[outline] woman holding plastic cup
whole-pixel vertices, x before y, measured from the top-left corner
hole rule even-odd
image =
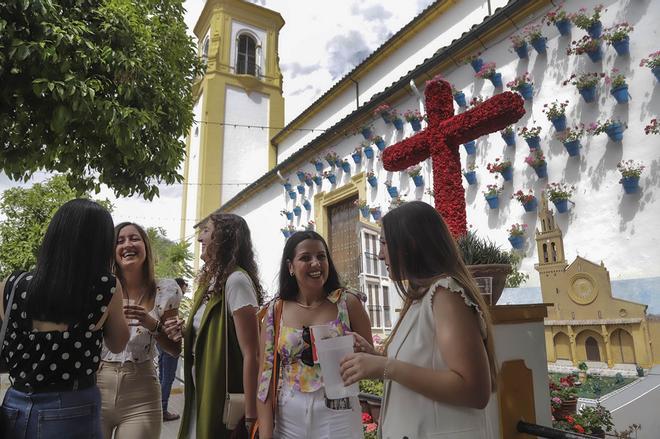
[[[357,332],[363,339],[371,340],[371,323],[359,299],[342,287],[325,241],[320,235],[312,231],[295,232],[286,242],[281,260],[278,297],[269,306],[262,329],[261,364],[257,407],[259,416],[259,438],[297,439],[316,438],[350,439],[363,437],[356,385],[348,389],[343,386],[339,372],[339,361],[353,350],[353,336],[348,332]],[[315,363],[314,343],[320,364]],[[273,373],[274,368],[281,370],[281,374]],[[324,383],[333,387],[324,388]]]
[[[364,340],[356,339],[364,351],[349,355],[342,363],[341,369],[345,384],[349,385],[365,378],[384,378],[385,386],[379,426],[381,438],[440,438],[479,439],[496,437],[492,431],[484,410],[495,387],[496,369],[492,331],[488,310],[473,279],[467,270],[453,238],[439,213],[431,206],[422,202],[410,202],[391,211],[382,218],[383,231],[379,258],[385,262],[389,273],[404,301],[402,313],[388,340],[384,356],[372,350]]]
[[[157,354],[156,342],[171,355],[178,356],[181,350],[181,343],[170,340],[162,329],[166,319],[176,317],[182,295],[177,283],[172,279],[155,279],[153,257],[148,237],[143,228],[133,223],[125,222],[115,226],[115,270],[123,288],[125,317],[132,328],[129,341],[124,351],[116,354],[104,348],[102,356],[102,362],[97,375],[97,381],[102,397],[102,423],[104,437],[117,439],[148,438],[159,438],[162,424],[162,410],[160,386],[157,373],[154,367],[154,358]]]

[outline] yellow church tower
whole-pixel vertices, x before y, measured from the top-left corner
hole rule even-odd
[[[195,224],[230,199],[242,189],[274,167],[277,159],[276,152],[270,141],[277,131],[268,127],[282,127],[284,123],[284,99],[282,93],[282,75],[279,67],[278,44],[279,32],[285,22],[279,13],[243,0],[207,0],[194,29],[199,45],[200,56],[207,64],[206,73],[195,81],[193,92],[195,99],[194,122],[186,141],[186,158],[183,171],[185,180],[182,205],[181,238],[193,237]]]

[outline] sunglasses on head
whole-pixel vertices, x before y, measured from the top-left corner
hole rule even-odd
[[[306,365],[312,367],[314,366],[314,362],[313,358],[312,347],[310,332],[310,328],[303,325],[302,335],[302,339],[305,346],[301,353],[301,361]]]

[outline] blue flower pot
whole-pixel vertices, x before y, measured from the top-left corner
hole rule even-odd
[[[526,101],[532,100],[533,96],[533,88],[532,84],[527,83],[523,83],[520,87],[518,91]]]
[[[371,210],[371,215],[374,220],[375,221],[376,221],[380,220],[381,216],[381,211],[379,210],[373,210],[372,212]]]
[[[464,93],[463,92],[459,92],[453,95],[455,101],[459,107],[465,107],[467,106],[466,97]]]
[[[371,139],[372,135],[372,130],[369,128],[363,128],[361,131],[361,132],[363,136],[366,140]]]
[[[308,200],[304,200],[302,204],[304,208],[308,211],[312,210],[311,209],[311,204]]]
[[[301,206],[295,206],[293,209],[293,213],[296,217],[300,217],[302,211],[300,207]]]
[[[336,177],[335,175],[331,175],[327,177],[328,179],[332,185],[336,184]]]
[[[393,198],[397,197],[399,195],[398,190],[398,188],[394,186],[389,186],[391,187],[387,187],[388,194]]]
[[[424,180],[422,175],[415,175],[417,176],[413,176],[412,179],[416,187],[420,187],[424,185]]]
[[[299,194],[304,195],[305,191],[305,189],[304,185],[297,185],[296,188]]]
[[[526,42],[521,45],[522,46],[517,47],[514,49],[519,58],[522,59],[527,58],[528,54],[528,47]]]
[[[596,21],[595,23],[590,26],[587,30],[587,31],[589,35],[590,36],[595,39],[600,38],[602,34],[602,24],[600,21]]]
[[[559,213],[563,213],[567,212],[568,208],[568,200],[566,199],[563,199],[559,200],[553,200],[553,202],[556,208]]]
[[[512,166],[509,166],[501,171],[500,173],[505,181],[511,181],[513,177],[513,170]]]
[[[342,167],[343,163],[344,163],[342,159],[337,158],[335,161],[335,165],[339,168],[340,167]]]
[[[392,121],[392,122],[395,128],[400,131],[401,130],[403,129],[403,125],[404,123],[402,119],[401,118],[397,118]]]
[[[626,84],[611,90],[610,94],[611,93],[619,104],[626,103],[630,102],[629,101],[628,85]]]
[[[341,164],[342,170],[346,173],[350,172],[350,163],[346,162],[342,162]]]
[[[305,177],[305,173],[301,171],[297,171],[296,174],[298,178],[301,183],[304,181]]]
[[[283,185],[286,191],[291,191],[292,185],[289,183],[284,183]]]
[[[477,72],[483,67],[484,61],[480,58],[476,58],[476,59],[471,61],[470,63],[474,71]]]
[[[525,237],[516,235],[517,236],[509,236],[509,238],[508,239],[514,249],[522,249],[524,245],[524,238]]]
[[[364,147],[363,151],[365,156],[367,159],[371,159],[374,157],[374,153],[373,148],[368,146],[369,147]]]
[[[560,34],[560,35],[565,36],[571,33],[571,21],[568,19],[562,19],[564,20],[557,21],[555,24]]]
[[[570,157],[578,156],[579,154],[580,149],[581,145],[579,140],[573,140],[575,141],[564,142],[563,144],[568,153]]]
[[[287,220],[291,221],[292,219],[293,221],[293,213],[291,212],[286,212],[286,215],[285,213]]]
[[[477,171],[468,171],[470,172],[466,172],[463,174],[465,178],[469,185],[473,185],[477,183],[476,172]]]
[[[352,153],[351,156],[353,160],[356,164],[360,164],[361,163],[361,159],[362,157],[360,153]]]
[[[376,187],[377,185],[377,177],[375,176],[371,176],[367,178],[367,180],[371,187]]]
[[[309,187],[312,187],[313,183],[312,179],[310,178],[305,180],[305,184]]]
[[[388,112],[385,112],[381,113],[381,115],[382,118],[386,125],[391,123],[391,117]]]
[[[525,140],[528,145],[530,149],[535,149],[540,147],[540,137],[538,136],[533,136],[535,137],[525,138]]]
[[[546,44],[547,38],[543,37],[532,40],[531,43],[532,47],[540,54],[542,54],[546,53]]]
[[[370,210],[368,206],[364,207],[362,207],[360,208],[360,212],[363,217],[368,219],[370,214]]]
[[[288,239],[290,237],[291,233],[287,230],[281,230],[282,233],[284,237]]]
[[[585,101],[585,102],[590,103],[594,102],[596,98],[596,89],[595,85],[590,87],[584,88],[579,90],[580,95],[582,96]]]
[[[288,192],[290,199],[295,200],[297,196],[295,191],[288,191]]]
[[[314,165],[317,172],[322,172],[323,168],[323,163],[320,161],[316,162],[315,161]]]
[[[616,122],[606,128],[606,133],[611,140],[618,142],[622,140],[623,136],[623,131],[624,131],[623,127],[620,123]]]
[[[595,63],[601,61],[603,56],[602,49],[599,45],[595,50],[589,51],[586,52],[591,61]]]
[[[412,127],[413,131],[418,132],[416,131],[420,131],[422,127],[421,125],[421,121],[414,119],[416,120],[411,120],[410,123]]]
[[[476,152],[476,144],[474,140],[463,144],[464,147],[468,155],[474,155]]]
[[[533,168],[536,174],[539,179],[547,178],[547,163],[545,163],[540,165]]]
[[[312,179],[317,186],[321,186],[322,182],[322,178],[319,176],[316,176],[312,177]]]
[[[538,200],[535,198],[530,201],[526,203],[523,203],[523,207],[526,212],[532,212],[536,211],[538,204]]]
[[[621,183],[626,194],[631,194],[637,192],[639,188],[639,177],[624,177],[621,179]]]
[[[551,120],[552,123],[556,131],[560,132],[565,130],[567,126],[567,120],[565,115],[563,115],[559,117]]]
[[[326,160],[330,167],[335,166],[336,162],[335,160],[331,159],[326,159]]]
[[[656,78],[657,81],[660,81],[660,67],[655,67],[651,69],[652,71],[652,72]]]
[[[502,77],[501,73],[496,73],[490,78],[489,78],[491,82],[495,88],[500,88],[503,86],[502,81]]]
[[[375,142],[376,147],[381,151],[383,151],[385,148],[385,143],[382,139]],[[371,158],[370,156],[369,158]]]
[[[612,45],[616,51],[619,56],[629,55],[629,37],[627,36],[620,40],[612,42]]]
[[[499,206],[499,195],[486,195],[485,198],[491,210],[492,209],[497,209]]]
[[[501,134],[502,139],[504,140],[507,146],[513,146],[516,144],[515,137],[515,132],[511,132],[506,134],[502,133]]]

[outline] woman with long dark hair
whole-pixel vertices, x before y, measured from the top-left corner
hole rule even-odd
[[[258,366],[258,326],[256,313],[263,297],[249,229],[244,219],[238,215],[227,213],[214,213],[201,224],[198,240],[201,244],[202,258],[205,262],[183,336],[185,347],[184,355],[185,403],[178,438],[226,438],[232,434],[238,437],[245,436],[256,420],[256,393]],[[222,422],[227,393],[244,393],[245,407],[245,419],[231,430]],[[168,325],[168,332],[175,339],[181,337],[180,326]]]
[[[363,437],[360,415],[360,405],[356,398],[329,399],[325,397],[320,368],[313,360],[310,327],[317,325],[326,325],[333,336],[347,335],[352,331],[360,335],[362,340],[371,340],[371,325],[367,314],[359,299],[343,288],[324,239],[318,233],[311,231],[301,231],[293,234],[286,242],[280,265],[278,297],[269,306],[262,329],[261,342],[261,370],[258,395],[259,433],[261,438],[296,439],[350,439]],[[277,366],[281,367],[280,382],[274,392],[269,391]],[[273,398],[278,398],[275,413],[271,410]],[[279,335],[275,341],[275,325],[279,325]],[[274,364],[274,357],[280,358],[279,364]],[[276,314],[281,314],[281,319],[276,323]]]
[[[440,214],[432,206],[422,202],[409,202],[383,216],[380,259],[384,261],[390,275],[403,299],[403,311],[386,345],[385,355],[380,355],[358,338],[365,353],[350,354],[342,363],[342,377],[347,385],[366,378],[384,378],[385,386],[379,427],[382,438],[440,438],[481,439],[494,437],[484,410],[495,387],[496,369],[492,330],[488,310],[473,279],[465,266],[456,244]]]
[[[0,302],[0,316],[8,325],[0,362],[1,369],[8,369],[13,382],[6,394],[0,412],[0,436],[4,438],[66,437],[76,439],[101,438],[100,394],[95,381],[103,342],[111,352],[121,352],[130,336],[122,310],[122,287],[111,273],[113,249],[113,221],[108,211],[94,201],[77,199],[65,203],[53,216],[40,247],[35,269],[31,273],[15,272],[0,285],[3,296]],[[13,304],[7,306],[14,288]]]
[[[102,397],[102,421],[105,439],[126,439],[139,438],[156,439],[160,437],[162,422],[162,409],[160,385],[154,365],[154,359],[157,354],[156,343],[164,350],[174,356],[179,356],[182,343],[169,340],[163,329],[163,325],[168,316],[175,318],[182,295],[177,283],[172,279],[164,278],[156,279],[154,273],[154,260],[148,236],[143,227],[131,222],[123,222],[115,227],[115,272],[123,287],[124,313],[132,328],[130,339],[124,350],[118,354],[104,348],[102,359],[97,378]]]

